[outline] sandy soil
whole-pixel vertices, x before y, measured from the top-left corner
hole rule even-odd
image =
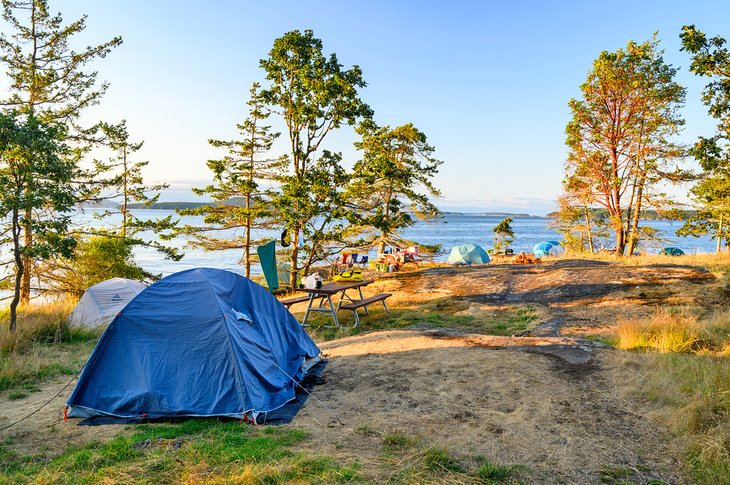
[[[312,438],[305,446],[348,462],[358,461],[367,481],[380,482],[392,479],[383,458],[383,437],[396,432],[413,438],[419,447],[431,445],[446,447],[467,463],[479,454],[499,463],[525,464],[534,483],[599,483],[602,469],[630,470],[632,482],[645,483],[657,478],[669,483],[683,483],[684,471],[674,453],[663,445],[669,441],[664,429],[646,416],[651,410],[632,395],[644,364],[639,355],[599,348],[589,342],[569,338],[610,331],[619,317],[648,315],[659,305],[680,304],[712,309],[725,301],[715,278],[703,269],[678,265],[627,266],[600,261],[568,260],[524,266],[500,264],[468,268],[432,268],[386,276],[367,288],[370,292],[393,291],[391,307],[416,308],[425,303],[472,315],[494,315],[507,308],[526,304],[539,310],[541,324],[525,337],[494,337],[464,334],[451,329],[392,331],[369,333],[320,345],[330,360],[325,375],[327,383],[315,388],[313,396],[290,426],[309,428]],[[49,456],[63,449],[65,444],[102,440],[127,429],[123,426],[79,427],[62,421],[62,409],[71,387],[36,415],[0,434],[18,452]],[[62,388],[65,381],[43,385],[42,390],[16,402],[0,397],[0,428],[37,408]]]
[[[34,455],[40,459],[51,457],[60,453],[70,444],[82,444],[94,441],[103,441],[125,431],[127,427],[122,425],[110,426],[75,426],[80,420],[70,419],[65,423],[63,418],[65,403],[72,391],[75,381],[68,387],[68,377],[64,380],[59,380],[41,385],[39,392],[31,393],[28,397],[17,400],[10,400],[4,394],[0,399],[0,428],[16,422],[37,410],[35,414],[4,431],[0,432],[0,439],[21,455]],[[43,406],[48,400],[52,400],[47,405]]]
[[[629,398],[630,382],[637,377],[638,357],[611,350],[588,349],[592,359],[576,365],[553,355],[510,349],[526,343],[517,339],[503,339],[492,344],[480,336],[446,337],[426,331],[387,331],[326,343],[321,346],[330,359],[326,373],[327,383],[314,389],[317,400],[309,400],[293,425],[312,430],[312,450],[359,462],[368,480],[380,482],[389,480],[388,470],[382,467],[383,437],[397,432],[414,438],[422,446],[444,446],[464,461],[479,455],[502,464],[518,463],[528,466],[531,483],[596,483],[605,469],[630,470],[632,482],[645,483],[654,478],[670,483],[682,483],[682,466],[664,446],[668,436],[657,424],[645,416],[640,404]],[[564,339],[541,339],[539,347],[572,345]],[[337,424],[335,413],[344,425]]]

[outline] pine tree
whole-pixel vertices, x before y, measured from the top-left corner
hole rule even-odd
[[[248,117],[238,126],[239,139],[228,141],[209,139],[211,146],[227,149],[227,154],[223,159],[210,160],[206,163],[213,173],[214,183],[201,189],[193,189],[197,195],[210,197],[215,203],[197,208],[178,211],[183,215],[203,216],[206,226],[184,226],[180,232],[192,237],[191,244],[210,250],[243,249],[242,261],[246,277],[250,277],[251,266],[255,253],[251,247],[262,242],[254,237],[254,230],[272,227],[275,223],[267,185],[288,161],[284,158],[271,159],[267,155],[279,133],[272,133],[271,127],[263,124],[269,114],[263,102],[259,84],[255,82],[250,90],[249,110]],[[243,236],[220,236],[214,235],[243,229]]]
[[[21,302],[22,284],[25,273],[28,269],[25,265],[28,259],[42,260],[57,256],[70,256],[76,241],[67,235],[71,212],[74,206],[74,188],[72,184],[74,165],[64,156],[69,148],[63,141],[65,137],[65,127],[58,124],[40,121],[31,114],[25,115],[12,112],[0,115],[0,216],[3,238],[0,242],[12,245],[12,275],[15,279],[10,307],[10,331],[15,332],[18,306]],[[25,244],[21,232],[29,227],[37,237],[32,246]],[[30,213],[35,216],[29,221],[25,215]]]
[[[78,123],[79,117],[83,110],[98,103],[108,87],[106,83],[96,86],[97,71],[84,71],[85,66],[96,59],[105,57],[113,48],[121,44],[121,38],[117,37],[94,47],[88,47],[78,52],[71,49],[70,41],[85,28],[86,16],[64,26],[61,14],[51,15],[47,0],[2,0],[3,11],[2,16],[11,31],[10,35],[0,34],[0,59],[10,80],[11,97],[0,102],[0,105],[15,109],[22,113],[28,113],[42,122],[55,122],[65,125],[69,142],[75,142],[74,149],[65,154],[78,170],[78,161],[89,148],[88,142],[95,130],[82,128]],[[30,250],[24,254],[24,273],[21,289],[21,301],[25,303],[30,299],[30,283],[34,268]],[[24,247],[31,248],[35,244],[32,221],[37,216],[31,210],[23,216]]]
[[[380,127],[371,122],[366,122],[357,127],[362,139],[355,143],[356,148],[363,151],[363,158],[354,165],[352,183],[349,189],[349,198],[357,202],[358,225],[374,229],[377,233],[369,244],[376,244],[381,253],[387,244],[399,245],[412,242],[403,240],[399,233],[404,229],[415,224],[414,217],[423,220],[435,219],[440,213],[428,197],[439,197],[440,193],[433,184],[432,180],[442,162],[433,157],[434,148],[428,144],[426,136],[410,123],[392,129],[388,126]]]
[[[95,229],[94,234],[121,238],[126,246],[145,246],[155,248],[167,257],[177,261],[183,257],[176,248],[162,245],[158,239],[148,239],[142,236],[146,232],[152,232],[162,240],[171,239],[177,223],[172,220],[172,215],[156,219],[141,219],[132,212],[131,206],[144,208],[154,203],[159,199],[161,191],[167,188],[167,184],[146,185],[143,178],[142,169],[150,163],[146,161],[133,161],[134,154],[142,148],[143,142],[130,142],[125,119],[117,125],[101,123],[100,128],[104,136],[105,144],[114,155],[106,162],[96,161],[96,171],[108,177],[98,183],[105,192],[104,199],[120,202],[118,209],[104,211],[96,215],[101,219],[117,213],[122,217],[118,227],[108,227],[104,230]]]
[[[703,170],[700,182],[691,189],[690,194],[700,209],[677,231],[677,235],[690,235],[698,237],[703,234],[711,233],[716,240],[718,253],[721,249],[723,240],[727,242],[730,235],[730,51],[726,46],[726,40],[718,36],[709,38],[693,25],[683,27],[681,35],[682,49],[693,55],[690,70],[699,76],[707,77],[711,80],[703,92],[703,102],[707,107],[710,115],[718,120],[716,133],[709,137],[700,137],[691,150],[691,154],[698,160]]]

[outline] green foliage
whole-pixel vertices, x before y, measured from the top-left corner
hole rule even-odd
[[[90,149],[97,127],[85,129],[79,126],[79,117],[85,109],[98,103],[108,87],[106,83],[96,86],[97,72],[83,70],[86,66],[103,57],[122,42],[119,36],[107,42],[76,51],[71,48],[73,39],[85,29],[86,16],[64,25],[61,15],[50,13],[47,0],[2,0],[2,15],[7,27],[0,36],[0,59],[9,82],[9,98],[0,101],[0,105],[27,115],[31,115],[42,122],[61,125],[63,129],[57,131],[57,142],[62,143],[66,134],[73,142],[71,147],[60,155],[73,171],[74,198],[78,203],[85,200],[85,193],[95,186],[95,172],[81,169],[77,163]],[[28,303],[30,296],[30,281],[35,272],[33,252],[50,254],[42,248],[48,246],[43,234],[35,234],[48,221],[41,221],[45,212],[29,210],[22,221],[25,252],[23,256],[23,271],[20,292],[22,303]],[[42,247],[37,250],[32,249],[37,242]],[[60,179],[65,184],[67,179]]]
[[[513,242],[514,238],[514,232],[511,226],[513,219],[508,217],[504,219],[496,226],[491,230],[495,233],[494,240],[494,251],[499,254]]]
[[[104,136],[106,146],[112,153],[112,157],[104,162],[96,160],[95,166],[100,178],[104,174],[106,178],[97,180],[96,191],[87,193],[87,197],[93,193],[102,199],[122,201],[117,209],[104,211],[94,215],[99,219],[104,219],[111,215],[117,214],[121,215],[121,224],[117,227],[107,227],[93,230],[97,234],[119,237],[129,246],[144,246],[154,248],[172,260],[178,261],[183,257],[176,248],[161,244],[159,239],[171,239],[177,224],[170,215],[159,219],[141,219],[130,211],[129,204],[139,203],[146,207],[156,202],[159,198],[161,191],[168,187],[167,184],[145,185],[141,171],[149,162],[132,160],[133,155],[142,148],[143,142],[134,143],[129,140],[129,135],[126,125],[126,119],[121,122],[116,125],[100,122],[100,129]],[[143,233],[154,233],[159,238],[150,239],[143,237]]]
[[[477,471],[477,476],[483,483],[490,484],[496,484],[500,483],[511,482],[515,475],[515,472],[521,467],[513,465],[499,465],[485,460],[479,467]]]
[[[54,270],[48,272],[51,286],[58,291],[67,292],[80,297],[88,287],[111,278],[119,277],[142,281],[158,278],[140,267],[134,262],[133,253],[133,246],[129,241],[117,236],[102,236],[89,236],[81,239],[72,256],[54,261]]]
[[[325,256],[327,246],[332,246],[345,237],[339,222],[344,201],[340,194],[345,175],[340,163],[341,155],[326,152],[322,143],[329,133],[343,125],[353,125],[360,120],[372,117],[372,110],[358,97],[358,90],[366,85],[359,67],[355,66],[348,70],[343,69],[335,54],[324,56],[322,41],[314,37],[312,30],[301,31],[293,30],[276,39],[268,57],[260,62],[270,84],[261,94],[263,100],[272,111],[282,117],[285,123],[290,144],[290,170],[279,174],[276,180],[282,184],[282,190],[273,196],[273,203],[280,218],[284,221],[292,239],[290,258],[291,268],[290,284],[295,285],[299,271]],[[301,229],[309,246],[302,249],[306,255],[302,264],[299,260],[299,233]],[[313,159],[316,152],[323,153],[318,160]],[[315,174],[325,176],[324,181],[317,178]]]
[[[693,55],[690,70],[699,76],[708,77],[712,79],[705,88],[702,97],[710,115],[718,120],[717,133],[709,138],[700,136],[690,152],[698,160],[704,172],[699,183],[692,188],[690,193],[695,202],[702,208],[677,231],[677,235],[692,235],[696,237],[710,233],[717,241],[717,248],[719,252],[723,240],[727,241],[730,233],[730,159],[730,51],[726,46],[726,39],[719,37],[709,38],[694,26],[683,26],[681,35],[682,49]]]
[[[611,52],[603,51],[594,63],[585,83],[581,85],[582,99],[572,99],[569,103],[572,117],[566,128],[566,143],[570,149],[566,167],[566,175],[563,183],[566,197],[562,210],[569,210],[601,206],[609,212],[608,222],[615,232],[615,244],[619,254],[632,254],[641,237],[640,212],[648,207],[660,208],[672,205],[672,200],[657,190],[660,183],[685,181],[691,174],[676,167],[672,169],[669,165],[683,155],[682,148],[671,141],[684,123],[678,111],[684,101],[685,89],[673,80],[677,70],[665,63],[655,38],[640,45],[630,41],[626,48]],[[583,234],[584,240],[592,223],[589,219]]]
[[[0,197],[1,243],[12,245],[13,265],[12,273],[15,277],[11,307],[10,330],[15,331],[17,306],[20,301],[23,277],[31,270],[27,265],[28,258],[47,259],[57,255],[69,256],[76,242],[68,234],[68,226],[75,199],[75,190],[72,182],[74,163],[63,156],[70,150],[64,142],[66,132],[62,125],[41,122],[33,115],[21,116],[16,113],[0,114]],[[29,245],[27,239],[20,239],[23,228],[35,235],[34,243]]]
[[[180,232],[193,237],[191,243],[209,250],[243,249],[242,261],[245,267],[246,276],[250,278],[250,268],[254,255],[251,247],[264,241],[252,239],[252,230],[271,227],[275,223],[269,198],[270,192],[262,182],[271,181],[287,164],[287,158],[272,159],[265,156],[280,133],[271,133],[270,127],[261,124],[269,115],[260,92],[260,85],[255,82],[250,91],[249,116],[238,126],[240,138],[232,141],[208,140],[212,146],[227,149],[228,153],[223,159],[208,160],[207,165],[213,173],[214,184],[193,191],[198,195],[211,197],[215,203],[195,208],[178,211],[182,215],[194,215],[203,216],[206,226],[185,226]],[[243,228],[243,236],[221,238],[214,235],[219,231]]]
[[[334,483],[349,482],[358,478],[357,468],[341,466],[331,458],[295,452],[290,449],[308,438],[302,430],[279,427],[253,428],[236,421],[222,422],[212,419],[200,419],[171,424],[137,426],[134,435],[120,435],[105,443],[93,443],[79,447],[70,446],[64,453],[48,462],[35,462],[14,454],[0,446],[0,464],[3,468],[3,474],[8,480],[39,481],[58,483],[93,483],[121,479],[138,483],[165,483],[213,481],[223,483]]]
[[[3,101],[3,105],[33,112],[40,118],[65,124],[75,122],[83,109],[98,103],[108,87],[107,83],[95,88],[97,72],[85,72],[82,68],[96,59],[105,57],[113,48],[121,44],[121,37],[116,37],[107,42],[78,51],[70,49],[71,39],[85,29],[86,16],[64,26],[61,14],[51,14],[47,0],[2,0],[3,12],[2,16],[12,32],[9,37],[5,34],[0,35],[0,60],[6,67],[6,73],[10,81],[10,98]]]
[[[378,233],[374,239],[378,244],[381,252],[388,244],[401,245],[402,241],[399,237],[399,232],[415,223],[411,215],[423,220],[433,219],[441,213],[429,200],[429,196],[436,197],[441,195],[432,182],[442,162],[433,158],[434,148],[428,145],[426,136],[410,123],[392,129],[388,126],[380,127],[371,122],[364,122],[357,128],[362,140],[354,144],[356,148],[363,151],[363,158],[355,164],[353,180],[348,190],[350,199],[357,202],[356,220],[359,226],[375,229]]]

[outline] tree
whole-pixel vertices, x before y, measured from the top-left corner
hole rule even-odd
[[[78,297],[82,296],[85,290],[89,287],[111,278],[125,278],[137,280],[155,280],[161,276],[149,273],[135,263],[132,250],[133,246],[129,244],[122,238],[98,235],[79,239],[71,257],[54,261],[55,270],[50,273],[51,285],[54,290],[72,294]]]
[[[93,129],[83,129],[78,124],[79,116],[85,108],[97,104],[107,89],[107,84],[96,87],[97,72],[84,70],[85,66],[96,59],[105,57],[113,48],[121,44],[121,38],[117,37],[94,47],[88,47],[78,52],[69,48],[69,41],[85,29],[86,16],[64,26],[61,14],[51,15],[47,0],[2,0],[3,11],[2,16],[12,31],[9,37],[0,33],[0,60],[5,66],[10,82],[11,96],[0,104],[27,113],[32,113],[38,120],[61,123],[66,126],[67,141],[76,141],[74,149],[63,155],[75,158],[74,165],[88,148],[86,143],[93,133]],[[30,249],[24,253],[24,275],[21,287],[21,302],[28,302],[30,295],[30,284],[33,268],[31,256],[35,237],[32,231],[34,214],[28,211],[23,217],[24,246]]]
[[[17,309],[21,299],[22,283],[26,270],[25,261],[29,258],[44,260],[56,255],[70,256],[76,241],[67,235],[70,213],[74,206],[74,188],[71,182],[75,166],[64,156],[69,147],[62,142],[65,137],[65,126],[41,121],[31,115],[0,114],[0,217],[2,221],[2,243],[10,243],[12,247],[12,271],[15,281],[10,308],[10,332],[16,331]],[[32,246],[25,245],[22,236],[22,230],[29,227],[37,237]],[[29,221],[25,214],[34,214]]]
[[[584,99],[569,101],[572,117],[566,128],[566,143],[570,149],[566,169],[565,187],[577,176],[590,187],[582,192],[589,195],[586,206],[602,206],[608,211],[610,224],[614,230],[617,254],[632,254],[642,234],[639,224],[641,211],[650,207],[661,209],[672,203],[660,190],[661,183],[685,181],[691,174],[678,168],[671,168],[670,164],[682,155],[682,148],[671,142],[671,137],[678,132],[683,123],[678,111],[684,101],[685,89],[673,80],[677,70],[665,63],[655,38],[642,44],[629,42],[626,48],[612,53],[603,51],[594,63],[586,82],[580,86]]]
[[[193,237],[192,243],[208,250],[243,249],[242,261],[244,265],[246,277],[250,277],[251,262],[255,259],[251,247],[261,242],[253,237],[253,230],[273,227],[274,222],[268,188],[264,184],[273,179],[276,173],[280,172],[288,160],[284,158],[273,159],[266,156],[279,133],[271,133],[271,127],[262,124],[269,114],[264,105],[259,84],[255,82],[250,90],[249,114],[242,124],[236,125],[239,131],[240,139],[230,141],[208,140],[212,146],[227,149],[227,154],[223,159],[210,160],[206,163],[214,175],[214,184],[200,189],[192,189],[196,194],[210,196],[215,203],[197,208],[179,211],[181,215],[194,215],[203,216],[206,226],[185,226],[180,232]],[[243,236],[219,237],[211,234],[226,232],[243,229]]]
[[[513,221],[510,217],[504,219],[496,226],[491,230],[495,233],[494,240],[494,250],[497,254],[501,253],[503,249],[509,246],[513,242],[514,234],[511,224]]]
[[[320,216],[326,216],[325,209],[340,198],[335,198],[314,208],[308,198],[315,188],[311,184],[317,181],[310,175],[318,163],[316,153],[324,149],[322,144],[327,135],[344,124],[353,125],[360,120],[372,117],[372,110],[358,97],[358,89],[366,85],[359,67],[344,70],[334,53],[327,57],[323,54],[322,41],[314,37],[312,30],[299,31],[293,30],[276,39],[268,57],[260,62],[270,86],[262,92],[262,97],[272,111],[281,116],[287,128],[290,148],[290,170],[277,178],[285,189],[273,200],[292,239],[290,258],[290,284],[295,285],[299,271],[300,231],[304,234],[305,240],[317,241],[304,261],[311,261],[313,248],[322,243],[323,232],[306,234],[316,226],[308,223]],[[320,157],[319,170],[327,166],[329,175],[336,178],[340,168],[332,166],[338,160],[330,155]]]
[[[149,161],[133,161],[133,155],[142,148],[143,142],[134,143],[129,140],[129,135],[125,120],[116,125],[101,123],[100,128],[104,136],[106,146],[112,151],[113,155],[107,162],[96,161],[96,171],[100,174],[105,174],[108,178],[98,181],[98,189],[105,190],[104,199],[120,201],[119,209],[110,209],[97,214],[97,218],[105,218],[114,214],[119,214],[121,218],[120,226],[94,230],[93,234],[121,238],[124,244],[130,246],[130,251],[135,246],[145,246],[155,248],[167,257],[177,261],[183,257],[176,248],[163,245],[156,239],[147,239],[142,235],[147,232],[152,232],[164,240],[171,238],[177,224],[170,215],[159,219],[141,219],[129,209],[132,204],[144,207],[151,205],[159,199],[161,191],[169,186],[165,184],[145,185],[141,169],[148,165]]]
[[[348,199],[357,200],[358,225],[376,230],[377,234],[369,241],[369,245],[376,244],[381,253],[387,244],[399,245],[405,242],[398,233],[415,223],[414,217],[423,220],[433,219],[441,213],[429,200],[429,196],[438,197],[440,193],[433,184],[432,180],[442,162],[433,157],[434,148],[427,143],[426,135],[409,123],[392,129],[388,126],[380,127],[371,122],[364,122],[357,129],[362,139],[354,144],[356,148],[363,151],[363,158],[355,164],[353,180],[349,190]]]
[[[726,40],[718,36],[710,38],[692,25],[683,27],[680,36],[682,43],[682,50],[689,52],[692,56],[690,71],[699,76],[708,77],[712,80],[704,89],[702,97],[710,115],[718,120],[717,132],[709,138],[700,136],[690,152],[699,162],[703,170],[700,182],[691,189],[691,196],[701,208],[677,231],[677,235],[689,235],[698,236],[702,234],[711,233],[717,242],[717,252],[721,249],[723,239],[728,240],[730,220],[730,51],[726,46]]]

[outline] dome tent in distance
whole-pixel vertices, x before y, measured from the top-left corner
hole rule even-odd
[[[193,416],[255,417],[259,413],[273,411],[295,398],[295,381],[304,378],[304,359],[319,357],[319,349],[287,309],[264,288],[242,276],[228,271],[208,268],[199,268],[173,274],[151,285],[126,306],[105,331],[89,359],[67,404],[70,417],[110,416],[129,419]]]
[[[486,251],[479,246],[472,244],[466,244],[458,246],[452,248],[447,261],[451,264],[464,264],[468,265],[473,264],[482,264],[490,262],[490,258]]]
[[[123,278],[112,278],[87,288],[69,317],[69,323],[72,325],[92,328],[110,323],[119,312],[135,297],[145,289],[147,285],[139,281]]]

